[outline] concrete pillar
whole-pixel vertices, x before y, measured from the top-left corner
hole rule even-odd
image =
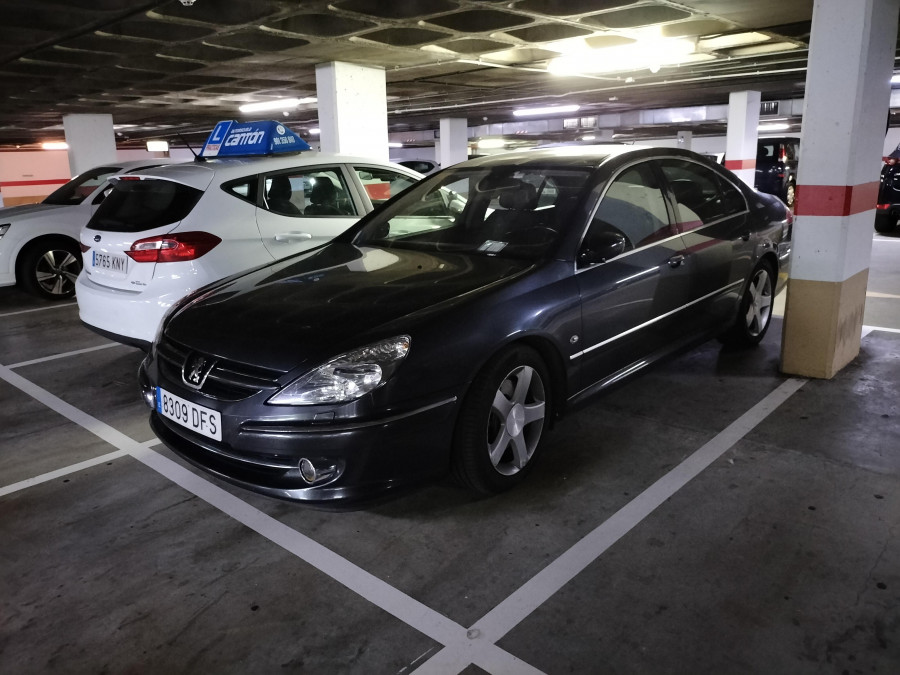
[[[782,370],[787,373],[829,379],[859,354],[881,156],[898,24],[897,0],[816,0],[814,5],[795,209],[792,271],[787,294],[782,350]]]
[[[692,142],[692,131],[678,131],[677,134],[677,146],[678,148],[690,150]]]
[[[755,177],[758,129],[761,94],[755,91],[731,92],[729,99],[725,160],[724,166],[735,173],[741,180],[751,187],[754,187]]]
[[[441,118],[440,123],[440,145],[437,159],[442,169],[468,159],[468,123],[466,118]]]
[[[114,128],[112,116],[108,114],[74,114],[63,116],[63,123],[66,142],[69,146],[68,155],[70,170],[73,176],[99,165],[115,163],[117,159]]]
[[[316,79],[321,151],[327,153],[341,153],[376,158],[387,161],[389,159],[385,73],[383,69],[338,62],[331,62],[316,65]]]

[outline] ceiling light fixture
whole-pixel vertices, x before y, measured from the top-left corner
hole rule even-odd
[[[169,152],[169,146],[168,141],[162,140],[164,141],[147,141],[146,148],[148,152]]]
[[[890,80],[891,84],[896,84],[900,83],[900,74],[894,74]]]
[[[495,149],[504,148],[506,144],[505,140],[501,139],[491,138],[482,139],[477,142],[477,147],[480,149]]]
[[[767,123],[758,125],[757,130],[766,132],[769,131],[781,131],[789,129],[791,125],[787,123]]]
[[[388,145],[389,148],[399,148],[404,147],[402,142],[389,142]]]
[[[549,61],[547,70],[553,74],[563,76],[638,70],[677,64],[694,52],[694,41],[680,38],[637,42],[633,44],[597,49],[588,52],[561,56]]]
[[[66,142],[45,142],[41,144],[42,149],[47,150],[67,150],[69,147]]]
[[[518,109],[513,111],[514,116],[520,117],[525,116],[547,115],[574,112],[580,109],[579,105],[572,104],[568,105],[562,105],[523,109]]]
[[[701,49],[715,50],[736,47],[764,42],[771,40],[771,36],[762,33],[754,32],[744,32],[728,35],[723,35],[718,37],[700,40],[697,46]]]
[[[300,105],[317,102],[317,97],[309,97],[300,99],[296,98],[281,99],[263,102],[244,104],[239,107],[240,112],[255,112],[273,110],[285,110],[294,108]]]

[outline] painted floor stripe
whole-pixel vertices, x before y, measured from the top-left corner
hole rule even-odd
[[[900,295],[877,292],[871,291],[866,291],[866,298],[895,299],[900,299]]]
[[[30,360],[8,365],[7,368],[13,369],[64,358],[106,349],[113,347],[125,347],[126,345],[110,342],[105,344],[101,345],[48,356]]]
[[[469,639],[465,628],[378,578],[301,533],[289,527],[173,461],[69,404],[10,370],[7,366],[0,365],[0,377],[66,418],[119,449],[118,457],[127,454],[304,561],[378,607],[444,646],[452,645],[456,653],[464,648]],[[491,673],[519,673],[540,675],[540,671],[492,644],[484,646],[474,658],[491,666]]]
[[[35,308],[4,313],[0,313],[0,318],[48,310],[66,307],[71,307],[76,305],[78,303],[72,302],[71,303],[57,304],[50,305],[43,307]]]
[[[23,480],[0,488],[0,496],[4,496],[49,481],[101,464],[120,458],[129,454],[126,450],[118,450],[112,452],[34,477]],[[156,439],[145,443],[146,446],[154,445],[160,442]]]
[[[900,333],[900,329],[874,326],[863,325],[863,332],[862,336],[864,337],[871,333],[871,332],[878,331],[896,333]]]
[[[653,512],[657,508],[731,448],[806,383],[805,379],[789,379],[751,409],[578,542],[473,625],[469,631],[477,631],[484,641],[492,644],[501,639],[601,555]],[[471,662],[472,655],[464,651],[454,654],[448,645],[414,672],[418,675],[459,672]]]

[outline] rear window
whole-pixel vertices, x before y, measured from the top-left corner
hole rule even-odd
[[[201,190],[170,181],[150,179],[152,180],[129,180],[117,181],[114,189],[99,207],[87,225],[88,229],[116,232],[138,232],[154,229],[175,223],[183,219],[192,209],[203,194]]]

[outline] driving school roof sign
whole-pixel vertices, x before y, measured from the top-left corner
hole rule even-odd
[[[279,154],[309,150],[310,146],[297,134],[276,121],[239,122],[235,121],[222,121],[217,124],[208,138],[200,154],[203,157],[217,157]]]

